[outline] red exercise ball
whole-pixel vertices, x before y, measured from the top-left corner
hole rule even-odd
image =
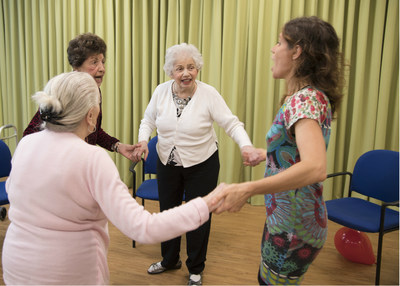
[[[365,233],[358,231],[345,227],[343,227],[336,232],[334,240],[335,246],[339,253],[349,260],[353,262],[370,265],[376,262],[371,243],[368,237]]]

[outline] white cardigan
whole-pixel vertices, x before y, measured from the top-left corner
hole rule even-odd
[[[197,80],[197,90],[188,104],[184,109],[180,117],[177,117],[177,113],[175,104],[173,100],[171,87],[174,80],[170,80],[157,86],[147,107],[139,129],[139,133],[138,142],[147,141],[155,128],[157,128],[158,138],[157,150],[161,162],[165,165],[173,147],[176,146],[177,151],[181,159],[183,167],[190,167],[200,163],[208,159],[217,149],[217,138],[213,126],[214,121],[241,147],[252,144],[244,128],[244,124],[240,122],[237,116],[233,115],[223,98],[214,87]]]

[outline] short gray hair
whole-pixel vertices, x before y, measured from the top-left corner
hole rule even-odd
[[[91,108],[100,103],[99,89],[93,77],[84,72],[73,71],[68,73],[63,73],[52,78],[46,85],[43,91],[36,92],[32,97],[39,106],[39,110],[43,121],[42,127],[53,131],[64,132],[74,132],[85,117]]]
[[[192,58],[195,63],[196,69],[199,70],[202,68],[203,64],[203,59],[201,54],[197,48],[194,45],[185,43],[181,43],[181,44],[174,45],[167,49],[165,57],[164,71],[166,72],[168,76],[172,76],[173,69],[176,59],[183,54]]]

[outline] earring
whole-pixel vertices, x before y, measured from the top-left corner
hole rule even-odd
[[[88,130],[90,133],[94,133],[96,130],[96,125],[94,125],[94,128],[92,132],[89,128],[91,126],[88,126]]]

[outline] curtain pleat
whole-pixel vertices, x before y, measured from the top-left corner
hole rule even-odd
[[[194,44],[203,55],[204,65],[197,78],[217,88],[234,114],[243,122],[250,137],[256,147],[266,147],[265,137],[279,107],[280,98],[285,92],[284,80],[273,80],[271,73],[271,48],[276,43],[283,24],[294,17],[316,15],[329,22],[334,26],[341,40],[341,48],[347,64],[345,94],[337,119],[333,122],[331,139],[328,150],[328,172],[352,170],[357,159],[363,153],[372,149],[399,150],[399,2],[394,0],[157,0],[0,0],[0,125],[13,124],[18,127],[19,138],[37,109],[30,97],[33,93],[43,88],[49,79],[59,73],[71,71],[66,52],[70,40],[80,33],[91,32],[98,34],[107,43],[106,74],[102,87],[103,103],[103,129],[123,142],[134,144],[137,140],[139,125],[155,87],[170,78],[162,71],[167,47],[183,42]],[[243,166],[239,148],[219,127],[215,126],[219,141],[221,166],[220,181],[230,183],[259,179],[264,176],[265,164],[252,168]],[[324,197],[328,199],[342,196],[342,189],[347,186],[345,180],[325,180]],[[116,164],[124,181],[130,186],[132,178],[128,168],[130,162],[121,156],[110,153]],[[256,196],[251,199],[251,204],[263,204],[263,196]]]

